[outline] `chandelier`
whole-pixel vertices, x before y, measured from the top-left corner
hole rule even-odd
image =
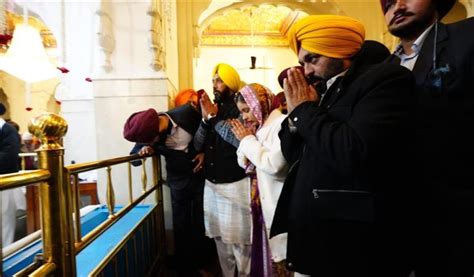
[[[24,19],[22,24],[16,24],[8,49],[5,54],[0,60],[0,69],[9,74],[25,82],[25,102],[27,111],[31,111],[31,87],[32,83],[38,82],[51,79],[58,77],[59,73],[57,69],[50,61],[49,57],[44,49],[42,39],[38,30],[28,24],[28,12],[24,2],[23,4]],[[4,7],[3,3],[0,5]]]
[[[0,0],[0,47],[6,49],[8,44],[12,38],[12,36],[8,31],[7,24],[7,20],[5,4],[4,0]]]

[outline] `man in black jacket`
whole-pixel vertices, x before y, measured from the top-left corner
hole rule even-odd
[[[197,276],[197,270],[203,270],[209,262],[212,249],[212,241],[206,238],[204,233],[203,202],[204,179],[202,170],[203,164],[203,154],[195,152],[192,142],[193,135],[196,131],[201,120],[201,115],[192,102],[184,105],[165,112],[157,113],[154,109],[150,109],[132,114],[127,121],[124,127],[124,136],[128,141],[138,142],[132,150],[130,154],[160,154],[165,157],[167,178],[166,183],[169,187],[171,194],[175,252],[175,258],[170,266],[175,268],[181,276]]]
[[[9,173],[18,172],[19,168],[18,155],[20,151],[20,142],[18,133],[14,127],[6,122],[3,116],[6,112],[5,106],[0,102],[0,174],[4,174]]]
[[[421,189],[417,191],[417,222],[412,228],[417,231],[415,268],[416,276],[474,277],[474,226],[472,222],[474,206],[474,186],[470,180],[474,179],[474,134],[471,129],[474,124],[474,38],[474,18],[469,18],[453,24],[446,25],[438,21],[446,15],[455,3],[455,0],[382,0],[382,6],[389,31],[401,40],[390,62],[400,64],[412,70],[416,80],[416,93],[418,101],[415,120],[416,126],[416,152],[415,159],[417,167],[415,183]]]
[[[364,42],[364,27],[357,20],[342,16],[327,15],[323,16],[309,16],[298,21],[290,30],[288,36],[290,44],[304,69],[305,77],[299,70],[290,69],[283,84],[288,108],[288,119],[282,123],[280,135],[282,150],[285,157],[292,165],[279,200],[271,232],[271,236],[288,231],[287,265],[290,270],[319,277],[373,277],[406,276],[406,270],[401,249],[405,234],[404,215],[404,196],[408,193],[402,182],[406,177],[411,139],[414,135],[410,123],[414,104],[413,89],[413,78],[409,71],[398,65],[373,64],[388,57],[388,49],[378,53],[387,53],[374,59],[372,51],[361,49]]]
[[[6,122],[3,116],[6,112],[6,107],[0,102],[0,174],[14,173],[19,171],[19,159],[18,155],[20,151],[20,142],[18,133],[15,128]],[[4,247],[10,244],[14,241],[16,204],[14,195],[19,192],[18,189],[12,189],[1,192],[2,211],[2,245]]]
[[[234,277],[236,268],[240,276],[247,276],[250,272],[250,236],[251,226],[250,203],[250,181],[244,171],[237,163],[236,146],[230,142],[236,141],[230,129],[230,125],[225,124],[226,120],[238,118],[240,113],[234,101],[234,95],[241,85],[240,77],[235,69],[226,64],[218,64],[212,72],[215,103],[211,102],[207,94],[203,94],[200,102],[203,119],[194,138],[195,149],[202,149],[205,153],[205,162],[204,171],[206,179],[204,193],[204,211],[206,234],[215,240],[222,272],[224,277]]]

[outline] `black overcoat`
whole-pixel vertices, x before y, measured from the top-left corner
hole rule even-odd
[[[417,257],[425,257],[424,267],[429,269],[425,276],[474,276],[474,225],[472,221],[474,214],[474,91],[474,18],[470,18],[453,24],[439,24],[436,46],[437,68],[449,68],[449,71],[441,75],[442,85],[439,90],[431,89],[433,64],[434,41],[436,28],[432,28],[423,45],[413,71],[416,81],[417,106],[416,111],[416,152],[414,157],[416,161],[417,208],[415,210],[418,214],[417,226],[418,236],[416,242],[420,242]],[[393,55],[392,62],[399,62]]]
[[[386,272],[377,271],[390,266],[389,272],[395,274],[400,263],[398,252],[402,241],[407,202],[404,196],[410,193],[405,182],[412,167],[411,163],[414,134],[413,128],[414,82],[411,72],[401,66],[392,64],[373,64],[370,51],[357,57],[344,77],[329,88],[320,105],[313,102],[306,102],[298,106],[283,123],[280,135],[283,154],[292,165],[279,200],[270,235],[288,232],[287,266],[291,270],[315,276],[392,276]],[[296,128],[296,132],[290,128],[289,119]]]

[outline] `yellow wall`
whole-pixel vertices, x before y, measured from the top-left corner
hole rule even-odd
[[[6,100],[9,106],[9,118],[19,124],[21,133],[27,131],[27,127],[29,120],[45,111],[59,113],[60,107],[55,101],[53,96],[54,90],[59,81],[56,79],[34,83],[31,87],[31,103],[32,111],[26,111],[25,83],[22,81],[14,77],[3,72],[0,72],[0,78],[1,82],[0,84],[6,96]]]

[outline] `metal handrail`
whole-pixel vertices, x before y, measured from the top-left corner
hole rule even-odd
[[[46,276],[52,273],[58,276],[73,276],[76,270],[75,256],[117,221],[133,208],[148,197],[151,193],[156,192],[156,199],[157,205],[162,204],[162,197],[160,188],[162,184],[159,157],[155,155],[140,156],[140,155],[127,156],[79,164],[64,166],[64,150],[60,144],[60,140],[65,134],[67,130],[67,122],[56,114],[46,113],[32,119],[29,125],[29,131],[41,139],[42,144],[35,154],[22,153],[18,156],[23,159],[29,156],[38,156],[38,166],[42,169],[34,170],[26,170],[19,173],[15,173],[0,175],[0,191],[36,183],[40,183],[39,190],[41,198],[41,216],[43,248],[43,259],[27,267],[22,273],[32,276]],[[79,187],[78,174],[84,172],[102,168],[107,168],[107,205],[109,209],[109,218],[82,238],[80,230]],[[128,163],[129,169],[128,187],[130,203],[122,208],[119,212],[115,214],[115,198],[111,172],[113,165]],[[130,162],[142,159],[142,194],[133,201]],[[152,186],[147,190],[147,175],[145,161],[147,157],[152,157],[153,165],[153,171]],[[71,175],[74,179],[71,186]]]
[[[22,171],[26,170],[26,162],[25,158],[28,157],[35,157],[37,158],[38,156],[36,152],[30,152],[26,153],[19,153],[18,155],[21,160],[21,169]]]
[[[137,155],[134,155],[130,156],[126,156],[109,159],[91,162],[89,162],[78,164],[74,164],[66,166],[65,165],[65,169],[71,174],[82,173],[88,171],[94,170],[127,162],[129,162],[143,159],[144,158],[149,157],[152,155],[143,156]]]
[[[4,174],[0,175],[0,191],[15,188],[24,186],[40,182],[47,181],[51,176],[50,171],[45,169],[40,169],[36,170],[26,171],[20,173],[16,173]]]
[[[4,258],[8,258],[9,256],[23,248],[41,238],[41,230],[38,230],[33,233],[32,233],[25,237],[17,241],[16,241],[2,249],[2,253]]]
[[[143,169],[142,174],[146,176],[145,163],[145,159],[150,156],[154,160],[153,164],[156,165],[156,156],[152,155],[132,155],[97,161],[70,165],[64,167],[66,178],[67,179],[73,178],[72,197],[73,211],[75,219],[74,224],[74,241],[76,255],[81,251],[95,239],[112,225],[132,208],[136,206],[150,194],[158,188],[160,184],[155,183],[151,189],[146,191],[144,189],[142,195],[134,201],[132,195],[129,195],[130,201],[129,205],[122,208],[119,213],[114,214],[115,200],[115,193],[113,192],[113,188],[111,174],[111,166],[127,163],[130,169],[131,161],[142,160]],[[79,211],[79,189],[78,174],[92,170],[103,169],[103,168],[107,169],[107,204],[110,214],[108,219],[89,233],[83,238],[81,235],[81,229]],[[131,177],[131,171],[129,170],[129,193],[131,193],[130,183]],[[143,184],[147,179],[142,177],[142,188],[146,188],[146,184]]]
[[[54,273],[57,267],[55,263],[49,262],[46,263],[42,265],[28,276],[33,277],[37,277],[48,276],[52,273]]]
[[[126,215],[126,213],[136,206],[147,197],[161,186],[161,184],[156,184],[153,186],[133,202],[124,207],[116,214],[111,218],[106,219],[105,221],[82,238],[81,242],[75,243],[76,255],[81,251],[110,227],[121,218]]]
[[[37,153],[35,152],[26,152],[24,153],[19,153],[18,156],[21,157],[37,157]]]

